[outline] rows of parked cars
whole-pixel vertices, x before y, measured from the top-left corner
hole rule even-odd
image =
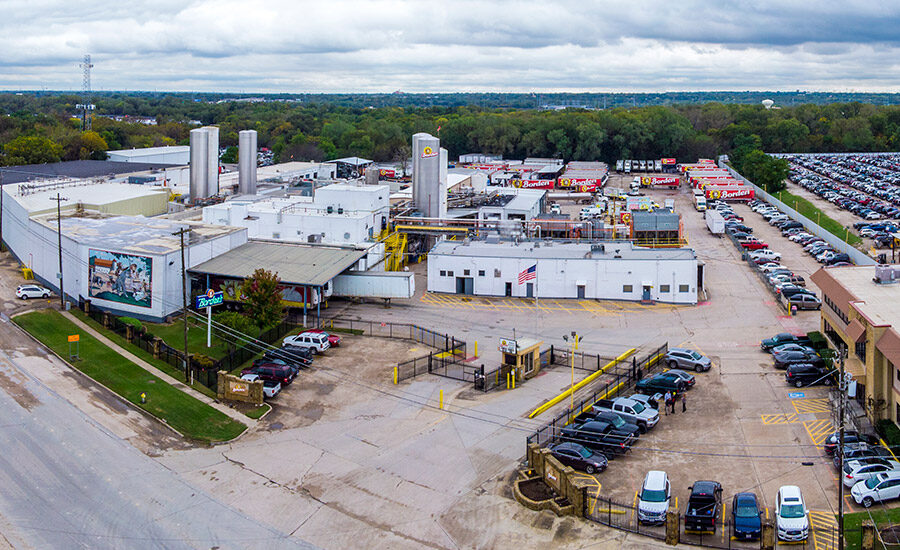
[[[806,336],[799,336],[788,333],[781,333],[761,341],[760,346],[762,350],[772,355],[774,368],[785,371],[785,379],[788,384],[798,388],[817,384],[830,385],[835,382],[836,371],[832,366],[830,360],[822,356],[820,351],[814,348],[810,339]]]
[[[248,381],[262,381],[265,398],[273,398],[284,388],[295,380],[301,370],[311,368],[315,354],[323,353],[332,347],[339,346],[341,342],[340,336],[328,333],[320,329],[315,329],[288,336],[283,340],[281,349],[270,349],[265,351],[262,356],[254,360],[251,366],[243,369],[241,374],[241,378]]]
[[[839,432],[833,433],[825,442],[824,451],[831,456],[835,469],[839,469],[843,455],[843,470],[840,474],[842,483],[851,489],[850,493],[855,502],[868,508],[877,503],[900,498],[900,463],[890,450],[880,445],[877,437],[853,431],[845,431],[843,453],[840,449]]]
[[[869,222],[881,220],[900,219],[900,175],[895,168],[900,158],[896,153],[876,156],[829,155],[794,157],[788,157],[791,167],[790,181],[799,185],[841,208],[850,212]],[[872,232],[860,235],[864,237],[874,238],[877,247],[890,246],[890,231],[897,231],[898,223],[889,222],[871,225]]]
[[[754,200],[748,203],[752,210],[760,215],[774,227],[780,230],[783,236],[803,246],[804,250],[812,256],[820,263],[830,266],[846,266],[853,265],[848,255],[834,250],[832,246],[819,236],[807,232],[801,223],[792,219],[775,207],[763,201]]]
[[[715,533],[717,529],[717,520],[721,515],[724,487],[717,481],[701,480],[688,487],[689,493],[684,519],[684,525],[687,532]],[[808,511],[799,488],[795,486],[782,486],[777,493],[775,504],[775,519],[778,539],[785,541],[803,541],[809,537],[809,524]],[[672,487],[666,472],[657,470],[647,472],[638,495],[638,519],[642,524],[659,525],[664,524],[672,496]],[[756,494],[752,492],[740,492],[732,496],[731,515],[731,537],[736,540],[756,540],[760,538],[764,512]]]

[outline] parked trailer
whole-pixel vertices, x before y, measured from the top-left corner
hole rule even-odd
[[[415,292],[414,274],[410,272],[351,272],[336,276],[333,280],[333,295],[344,297],[393,298],[412,298]]]
[[[720,235],[724,234],[725,227],[724,222],[724,218],[718,212],[711,210],[707,210],[705,213],[706,224],[710,232],[715,235]]]

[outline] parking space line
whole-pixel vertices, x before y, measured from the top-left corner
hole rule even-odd
[[[837,528],[837,521],[832,513],[819,511],[809,511],[810,527],[810,534],[813,540],[813,545],[816,550],[831,550],[834,546],[834,538]],[[825,531],[830,531],[832,535],[826,538],[817,534],[818,530]]]
[[[798,414],[782,413],[777,413],[775,414],[762,414],[761,419],[764,425],[799,423]]]
[[[831,413],[831,406],[829,398],[807,398],[805,399],[795,399],[791,401],[795,409],[798,414],[815,413]]]
[[[822,446],[827,438],[834,432],[834,427],[830,420],[812,420],[803,422],[803,424],[813,444],[817,446]]]

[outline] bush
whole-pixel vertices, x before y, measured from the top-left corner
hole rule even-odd
[[[137,319],[130,317],[119,317],[119,321],[126,324],[133,326],[139,330],[143,328],[142,322]]]
[[[214,316],[215,321],[235,331],[256,338],[259,333],[259,329],[250,318],[240,313],[236,312],[225,311]],[[234,342],[236,337],[219,328],[214,328],[217,337],[228,342]]]
[[[192,355],[192,362],[195,367],[206,370],[210,369],[215,363],[213,359],[206,355],[197,353]]]
[[[876,432],[882,437],[889,447],[893,450],[900,447],[900,428],[892,421],[888,419],[878,420],[876,427]]]
[[[820,350],[826,349],[828,345],[825,336],[821,332],[817,331],[807,333],[807,337],[811,340],[811,346],[813,349]]]

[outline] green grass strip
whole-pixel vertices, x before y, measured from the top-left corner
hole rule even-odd
[[[863,521],[873,519],[875,523],[876,529],[882,529],[896,523],[900,523],[900,508],[886,509],[876,504],[870,511],[866,511],[855,513],[844,513],[845,547],[846,550],[858,550],[861,546],[861,525]],[[880,544],[876,543],[876,548],[881,548]]]
[[[218,410],[173,387],[122,356],[82,330],[53,309],[28,313],[14,318],[14,322],[63,358],[69,357],[68,335],[80,334],[79,351],[80,360],[70,362],[74,367],[110,389],[128,401],[161,419],[189,438],[210,442],[231,440],[243,432],[246,427]],[[146,403],[140,403],[140,392],[146,392]]]
[[[862,244],[862,239],[839,222],[829,217],[812,203],[806,199],[793,194],[787,191],[780,191],[774,195],[788,206],[792,207],[801,214],[842,240],[853,246]]]

